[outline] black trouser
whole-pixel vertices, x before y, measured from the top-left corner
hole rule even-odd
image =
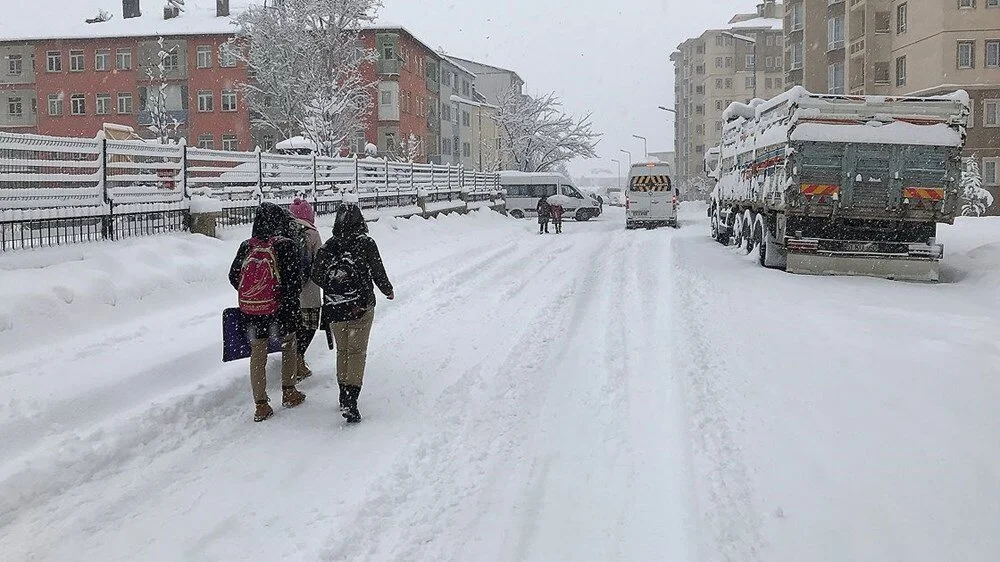
[[[562,229],[562,216],[558,216],[553,218],[553,221],[555,228],[556,233],[561,233]]]
[[[544,232],[547,233],[549,232],[548,228],[549,222],[549,216],[539,216],[539,227],[540,233]]]

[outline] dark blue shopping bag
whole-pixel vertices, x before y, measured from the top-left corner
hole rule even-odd
[[[243,314],[238,308],[228,308],[223,311],[222,319],[223,343],[223,361],[227,362],[247,358],[251,356],[251,348]],[[281,342],[273,337],[269,339],[268,353],[281,352]]]

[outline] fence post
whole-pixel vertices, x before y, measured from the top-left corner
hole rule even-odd
[[[452,189],[452,166],[451,164],[447,164],[447,187],[450,192]]]
[[[412,191],[415,187],[414,172],[414,167],[413,162],[410,162],[410,186]]]
[[[101,141],[101,148],[100,157],[102,197],[104,201],[108,206],[108,213],[106,217],[102,219],[102,238],[107,239],[114,240],[114,221],[113,208],[114,204],[109,192],[107,167],[108,161],[107,139],[102,130],[99,134]]]
[[[355,182],[353,191],[360,194],[360,187],[359,189],[360,182],[359,159],[358,155],[356,154],[354,159],[355,167]]]
[[[181,148],[181,158],[180,162],[181,166],[180,171],[180,180],[182,191],[182,195],[184,199],[190,199],[187,182],[187,153],[188,147],[186,143],[186,139],[182,137],[179,141]]]
[[[315,150],[312,155],[312,168],[313,176],[312,180],[313,202],[315,206],[317,200],[318,184],[318,180],[317,157]]]
[[[263,175],[262,154],[260,146],[257,146],[255,149],[257,160],[257,170],[258,172],[257,189],[258,202],[263,199]]]
[[[387,191],[389,188],[389,182],[390,184],[389,175],[389,165],[388,158],[386,158],[384,167],[385,171],[384,185]]]

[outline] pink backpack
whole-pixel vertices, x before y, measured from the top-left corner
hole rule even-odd
[[[242,265],[238,293],[240,310],[247,315],[258,316],[272,315],[278,312],[280,291],[279,287],[280,281],[277,257],[274,250],[274,244],[277,238],[270,238],[264,242],[253,237],[249,241],[249,252]]]

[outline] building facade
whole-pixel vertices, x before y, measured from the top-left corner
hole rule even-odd
[[[246,67],[227,49],[232,34],[218,32],[229,27],[228,2],[217,2],[215,14],[203,14],[186,26],[182,16],[127,14],[133,16],[115,26],[108,22],[89,24],[83,21],[62,31],[62,38],[40,38],[7,34],[0,38],[0,129],[57,136],[93,137],[108,123],[132,127],[141,136],[152,137],[153,107],[161,107],[176,127],[170,136],[185,139],[191,145],[249,151],[255,144],[251,135],[249,112],[237,85],[247,79]],[[129,19],[143,20],[137,29],[162,16],[165,34],[139,36],[127,35]],[[164,63],[160,69],[161,50]]]
[[[755,13],[735,15],[726,28],[709,30],[680,44],[671,57],[675,67],[675,177],[683,185],[689,185],[704,176],[703,161],[705,151],[721,141],[723,124],[722,114],[733,101],[748,102],[755,97],[767,99],[784,90],[784,37],[782,31],[781,5],[769,0],[759,4]]]
[[[964,88],[971,96],[972,110],[965,154],[979,160],[984,184],[1000,202],[1000,0],[786,0],[785,11],[787,86],[800,85],[813,92],[879,95],[936,95]],[[1000,204],[994,203],[991,213],[1000,213]]]

